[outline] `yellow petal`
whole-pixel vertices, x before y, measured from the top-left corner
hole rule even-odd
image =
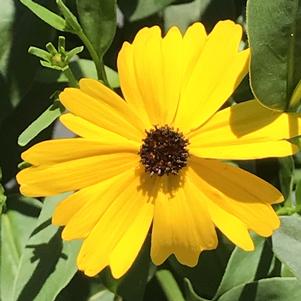
[[[206,204],[211,218],[215,225],[235,244],[246,251],[250,251],[254,249],[254,246],[249,234],[247,225],[241,220],[224,209],[223,202],[228,197],[224,193],[224,191],[219,191],[219,187],[215,188],[210,181],[209,183],[207,178],[202,178],[203,174],[198,173],[200,167],[194,163],[189,171],[190,178],[193,179],[195,186],[198,191],[199,196]],[[208,170],[203,170],[204,173]]]
[[[301,119],[300,115],[291,113],[290,114],[278,112],[277,111],[268,109],[259,104],[259,102],[255,100],[251,100],[233,106],[216,113],[208,122],[197,130],[188,134],[191,143],[195,146],[226,145],[232,145],[273,141],[295,137],[301,134]]]
[[[163,39],[159,27],[144,28],[138,32],[132,44],[125,42],[118,56],[118,68],[120,76],[121,87],[126,99],[131,106],[136,107],[142,116],[147,116],[150,122],[150,126],[156,124],[170,124],[174,118],[177,109],[182,87],[189,77],[206,39],[206,34],[203,25],[196,23],[188,29],[183,39],[178,28],[172,27]]]
[[[191,157],[190,164],[196,174],[202,179],[217,190],[226,195],[230,198],[237,201],[249,203],[258,203],[256,202],[273,204],[278,203],[283,201],[283,196],[275,187],[258,177],[242,169],[216,160],[202,159]]]
[[[162,94],[162,99],[160,100],[161,106],[165,109],[161,124],[171,124],[172,120],[174,119],[180,97],[180,93],[182,84],[183,73],[185,72],[184,67],[185,62],[189,61],[190,57],[185,57],[182,55],[189,54],[184,52],[183,41],[182,35],[177,27],[172,27],[168,32],[162,41],[162,45],[163,75],[162,79],[158,78],[156,80],[162,80],[164,86],[164,90]],[[196,49],[198,48],[198,44],[196,44]],[[152,64],[151,60],[148,64]]]
[[[77,116],[70,113],[66,113],[61,116],[60,120],[64,126],[77,135],[86,138],[99,141],[100,143],[107,144],[128,144],[132,146],[140,147],[140,142],[128,139],[125,137],[117,134],[109,130],[104,129],[82,118]]]
[[[272,157],[284,157],[295,154],[298,150],[298,148],[290,142],[282,140],[277,141],[264,142],[252,143],[244,143],[236,145],[216,145],[208,146],[196,147],[192,144],[190,148],[190,154],[202,158],[222,159],[227,160],[241,160],[256,159]]]
[[[126,104],[124,100],[119,95],[109,88],[105,86],[105,85],[98,81],[93,79],[84,78],[79,81],[80,90],[87,94],[96,99],[101,103],[105,102],[106,103],[120,113],[125,120],[129,120],[134,126],[140,129],[144,130],[146,125],[140,118],[139,113],[135,109],[135,107],[131,107]]]
[[[130,267],[137,256],[148,232],[153,218],[154,206],[154,202],[159,186],[160,181],[155,177],[151,177],[144,173],[143,169],[139,169],[138,172],[140,179],[137,191],[140,196],[140,201],[143,205],[131,224],[118,242],[110,255],[109,261],[111,270],[114,277],[118,278],[125,274]]]
[[[132,181],[134,173],[134,169],[123,172],[122,174],[121,174],[96,184],[82,189],[70,197],[69,203],[76,201],[81,198],[85,200],[85,205],[79,210],[68,220],[67,224],[62,233],[62,238],[65,240],[70,240],[84,238],[89,234],[101,217],[111,205],[112,201],[120,195]],[[67,203],[63,208],[58,207],[55,214],[55,216],[57,221],[68,205]]]
[[[115,247],[110,256],[110,267],[114,278],[119,278],[126,273],[133,263],[139,252],[147,235],[149,229],[153,218],[154,207],[152,202],[144,201],[145,203],[133,220],[124,234]],[[142,198],[141,196],[141,201],[143,201]]]
[[[182,57],[183,61],[183,73],[182,78],[183,83],[181,84],[185,87],[191,76],[193,70],[202,51],[207,39],[207,35],[204,27],[202,23],[196,22],[187,29],[183,38],[183,53]]]
[[[128,153],[115,153],[113,154],[100,155],[68,161],[51,165],[44,165],[36,167],[30,167],[25,169],[18,173],[17,180],[21,186],[20,190],[24,195],[33,196],[41,196],[54,195],[63,192],[77,190],[107,179],[116,175],[136,165],[139,160],[138,154]]]
[[[202,195],[211,203],[212,211],[216,211],[215,205],[220,207],[219,213],[221,216],[223,211],[237,218],[248,228],[263,236],[270,236],[274,230],[279,227],[279,219],[269,203],[276,203],[283,199],[282,195],[271,185],[251,174],[238,168],[213,160],[203,160],[197,159],[192,161],[191,167],[193,171],[191,171],[191,176],[197,183]]]
[[[144,126],[139,126],[140,123],[136,117],[132,113],[128,106],[121,98],[110,104],[108,102],[97,99],[83,92],[79,89],[71,88],[66,88],[60,95],[60,99],[63,104],[70,112],[91,122],[98,126],[116,133],[129,139],[136,141],[141,141],[142,137],[144,137]]]
[[[140,88],[140,92],[147,111],[152,124],[162,124],[164,121],[165,111],[167,108],[164,104],[164,79],[162,59],[161,31],[159,27],[156,26],[149,29],[149,36],[143,45],[140,43],[137,50],[135,42],[133,43],[134,51],[134,65],[137,78],[137,82]],[[145,46],[144,50],[141,49]]]
[[[282,157],[291,155],[297,152],[298,148],[289,142],[281,139],[287,139],[301,134],[301,118],[296,114],[292,114],[282,113],[268,109],[259,104],[256,100],[252,100],[239,104],[216,113],[208,122],[197,130],[193,131],[187,135],[189,139],[191,147],[190,146],[191,153],[197,156],[205,158],[228,159],[251,159],[271,157]]]
[[[158,265],[164,262],[169,255],[174,254],[180,263],[190,266],[194,266],[197,264],[200,252],[205,249],[211,249],[215,248],[217,244],[217,240],[214,226],[209,216],[206,205],[199,197],[194,186],[189,182],[189,178],[184,180],[184,187],[179,186],[176,192],[167,187],[176,187],[175,182],[177,177],[169,177],[162,180],[166,181],[167,191],[162,190],[156,199],[152,235],[151,257],[154,263]]]
[[[164,124],[169,121],[165,119],[166,115],[170,115],[169,123],[175,112],[177,105],[177,100],[179,92],[175,94],[174,91],[179,90],[177,87],[177,82],[173,82],[173,86],[170,86],[170,79],[166,78],[172,73],[172,78],[179,77],[179,72],[175,75],[175,67],[172,70],[166,69],[171,67],[171,55],[173,59],[178,56],[179,43],[181,47],[182,36],[177,28],[172,28],[168,33],[166,37],[162,40],[160,28],[157,25],[148,29],[144,29],[138,32],[132,45],[133,49],[133,61],[137,84],[140,90],[141,99],[148,114],[152,124]],[[178,65],[180,60],[173,61],[173,66]],[[171,44],[173,44],[173,53],[169,52]],[[170,100],[172,101],[170,108],[169,105]],[[167,109],[172,112],[168,114]]]
[[[227,198],[223,198],[223,201],[221,207],[228,212],[238,218],[242,221],[247,225],[248,229],[252,230],[261,236],[268,237],[272,235],[274,230],[280,227],[280,220],[270,204],[262,203],[259,202],[255,203],[249,203],[237,201]]]
[[[180,127],[182,131],[186,132],[193,128],[196,128],[202,124],[215,113],[233,92],[241,80],[248,70],[248,66],[249,50],[238,53],[238,48],[242,33],[241,26],[229,21],[219,21],[210,34],[201,52],[198,60],[193,70],[189,81],[182,91],[175,123],[176,127]]]
[[[56,207],[52,217],[52,224],[60,226],[65,225],[67,224],[69,220],[73,217],[73,215],[77,213],[88,201],[87,197],[89,188],[94,186],[92,186],[82,189],[77,192],[70,195],[66,198],[61,201]]]
[[[141,215],[146,214],[145,217],[150,224],[149,213],[145,206],[150,206],[147,203],[147,196],[143,197],[143,193],[139,193],[140,178],[136,174],[127,179],[128,185],[117,197],[110,199],[111,203],[82,245],[77,261],[78,267],[81,270],[88,276],[93,276],[100,272],[104,267],[110,264],[110,260],[112,260],[113,270],[116,276],[121,276],[122,272],[127,270],[134,260],[137,253],[137,244],[132,251],[130,249],[125,255],[130,256],[125,259],[126,268],[122,262],[119,267],[120,259],[115,262],[114,255],[114,251],[115,247],[119,248],[118,243],[122,241],[124,235],[135,234],[132,230],[131,225],[134,224],[139,227],[139,221],[142,222],[141,226],[145,231],[145,233],[139,232],[138,242],[143,243],[143,236],[145,237],[148,229]],[[130,241],[134,241],[136,237],[131,237]],[[111,254],[113,254],[113,258],[110,259]]]
[[[31,163],[33,165],[37,165],[50,164],[73,160],[88,157],[113,153],[118,152],[133,153],[137,155],[139,148],[133,144],[129,142],[123,143],[125,141],[121,140],[121,143],[111,144],[110,140],[106,140],[106,144],[101,143],[101,141],[87,139],[77,138],[71,139],[64,139],[50,140],[39,143],[33,146],[29,149],[22,153],[22,159],[27,162]]]
[[[217,206],[214,202],[210,202],[208,199],[208,208],[212,219],[217,228],[219,228],[222,233],[230,240],[236,245],[246,251],[250,251],[254,250],[254,245],[252,240],[247,229],[247,226],[236,217],[230,214],[219,206]]]
[[[140,92],[140,90],[137,81],[134,65],[133,53],[133,49],[132,45],[127,42],[125,42],[122,47],[118,55],[117,63],[120,82],[121,89],[124,96],[127,102],[131,107],[135,107],[137,111],[146,124],[146,128],[151,128],[152,124],[150,120]]]

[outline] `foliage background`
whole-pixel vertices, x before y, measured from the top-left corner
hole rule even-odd
[[[102,69],[96,70],[92,58],[100,65],[104,62],[109,84],[118,91],[118,77],[116,73],[116,57],[124,40],[131,41],[138,30],[144,26],[159,25],[165,33],[171,25],[178,25],[183,32],[192,22],[201,21],[209,32],[218,20],[230,19],[242,24],[245,30],[242,47],[251,46],[252,58],[249,77],[245,79],[228,102],[232,104],[256,97],[265,105],[273,109],[298,112],[301,92],[301,4],[296,0],[276,0],[272,1],[246,0],[124,0],[72,0],[63,1],[43,0],[35,1],[58,15],[52,15],[30,0],[0,0],[0,164],[2,172],[0,191],[1,224],[0,269],[0,301],[59,300],[85,301],[138,300],[198,301],[207,300],[232,301],[295,301],[301,299],[301,220],[299,216],[301,205],[301,158],[299,154],[288,158],[235,162],[240,166],[272,183],[282,191],[287,201],[276,209],[281,216],[282,227],[268,240],[254,236],[256,251],[249,253],[233,247],[221,234],[219,247],[215,251],[203,252],[196,268],[183,267],[173,257],[160,267],[153,266],[149,257],[149,238],[145,243],[139,257],[127,275],[117,281],[112,278],[108,269],[97,277],[89,279],[76,271],[75,260],[80,242],[62,242],[59,229],[51,225],[51,214],[56,204],[64,196],[50,197],[43,200],[21,197],[15,179],[22,151],[39,141],[68,135],[55,120],[63,110],[57,101],[57,93],[67,85],[72,85],[68,72],[42,66],[37,58],[27,52],[30,45],[44,49],[48,41],[56,45],[60,35],[65,37],[67,50],[85,45],[84,50],[73,57],[69,65],[77,79],[84,76],[104,79]],[[72,18],[64,8],[64,2],[73,14]],[[83,41],[83,33],[89,41]],[[31,10],[40,16],[44,21],[35,15]],[[37,54],[36,48],[30,53]]]

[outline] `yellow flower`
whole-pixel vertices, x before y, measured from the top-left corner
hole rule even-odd
[[[253,250],[254,246],[249,234],[249,229],[264,237],[269,236],[279,225],[279,220],[271,205],[282,201],[283,197],[277,189],[254,175],[219,160],[250,159],[287,156],[297,152],[296,147],[285,139],[301,134],[300,118],[295,115],[268,110],[252,100],[218,111],[247,73],[250,50],[238,51],[242,29],[231,21],[222,21],[207,35],[202,24],[198,23],[191,26],[183,36],[176,27],[171,28],[163,39],[158,26],[140,29],[132,44],[125,42],[118,56],[118,68],[123,98],[96,80],[82,78],[79,89],[67,88],[60,95],[60,100],[69,112],[61,117],[60,121],[80,138],[54,140],[39,143],[23,153],[22,158],[33,165],[19,173],[17,177],[22,193],[29,196],[47,196],[69,191],[75,191],[59,204],[53,216],[53,224],[65,226],[62,235],[64,240],[84,239],[77,261],[78,268],[91,277],[109,265],[114,277],[119,278],[129,269],[136,257],[152,224],[151,259],[158,266],[174,253],[180,263],[190,266],[196,265],[201,251],[217,248],[216,226],[234,243],[244,250]]]

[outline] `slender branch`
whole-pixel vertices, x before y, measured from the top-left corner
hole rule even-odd
[[[79,87],[78,81],[77,80],[74,75],[69,66],[63,71],[64,74],[67,78],[69,82],[69,85],[72,87]]]
[[[106,75],[103,62],[102,61],[97,54],[93,46],[90,41],[84,33],[82,30],[81,32],[77,32],[77,33],[79,37],[82,41],[90,54],[91,57],[95,64],[97,72],[98,78],[104,82],[105,84],[105,85],[109,86],[109,84]]]

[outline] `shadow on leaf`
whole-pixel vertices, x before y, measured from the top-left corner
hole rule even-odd
[[[26,247],[32,249],[32,256],[30,259],[31,263],[38,261],[38,263],[32,275],[29,280],[25,285],[22,290],[17,300],[20,301],[24,301],[33,300],[38,294],[40,290],[47,281],[49,277],[55,270],[58,262],[60,258],[67,259],[67,255],[62,254],[62,249],[63,245],[60,236],[60,231],[58,230],[47,243],[36,245],[29,245]]]

